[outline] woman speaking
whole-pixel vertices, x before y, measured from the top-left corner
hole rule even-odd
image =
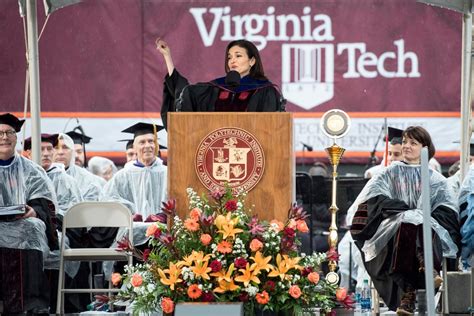
[[[157,49],[163,56],[167,67],[168,73],[165,78],[163,100],[161,115],[165,128],[167,112],[171,111],[220,112],[269,112],[284,111],[284,100],[278,88],[266,78],[262,62],[258,50],[254,44],[243,39],[230,42],[227,46],[225,54],[225,68],[226,76],[215,79],[209,82],[190,85],[187,79],[180,74],[174,66],[169,45],[164,41],[157,38],[156,45]]]

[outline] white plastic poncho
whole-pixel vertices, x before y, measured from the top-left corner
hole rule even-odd
[[[365,255],[365,260],[369,261],[376,257],[382,249],[386,246],[388,242],[395,234],[402,222],[418,225],[423,223],[423,217],[421,195],[421,169],[420,165],[408,165],[401,162],[394,162],[385,170],[367,183],[348,212],[348,216],[352,219],[354,213],[358,206],[373,197],[382,195],[392,199],[397,199],[403,201],[408,205],[410,209],[392,216],[382,221],[373,237],[365,242],[362,250]],[[453,215],[458,217],[458,209],[452,192],[443,176],[434,170],[430,170],[430,206],[432,211],[438,207],[443,206],[447,207],[453,210]],[[439,237],[441,241],[443,250],[443,256],[451,258],[455,258],[458,249],[447,230],[443,227],[433,218],[431,218],[431,227]]]
[[[66,173],[63,164],[58,164],[54,163],[50,169],[47,172],[48,177],[50,178],[53,184],[56,194],[58,202],[58,208],[57,213],[63,215],[69,208],[78,203],[82,201],[82,197],[77,183],[75,179]]]
[[[464,223],[461,229],[462,241],[462,247],[461,256],[463,267],[467,269],[467,268],[471,267],[471,259],[474,252],[474,181],[474,166],[471,165],[469,171],[464,180],[462,184],[460,189],[459,198],[458,202],[460,207],[467,202],[466,208],[461,212],[460,216],[462,221],[464,220]]]
[[[166,201],[167,195],[167,167],[163,163],[161,159],[156,158],[155,162],[149,167],[138,166],[138,164],[131,165],[117,172],[113,178],[108,182],[104,188],[101,201],[115,201],[123,203],[133,214],[141,214],[144,219],[150,215],[161,212],[161,204]]]
[[[75,179],[80,190],[83,201],[96,201],[98,200],[103,187],[105,185],[106,181],[103,179],[94,175],[85,169],[74,164],[75,158],[74,143],[71,137],[66,134],[60,133],[58,138],[63,140],[65,145],[72,151],[71,159],[69,163],[69,167],[67,168],[66,173],[71,176]]]
[[[0,166],[0,206],[25,204],[32,199],[43,198],[53,202],[57,211],[58,208],[53,186],[45,171],[40,166],[29,160],[17,154],[16,153],[11,164],[7,166]],[[48,243],[45,230],[46,226],[44,222],[37,218],[29,218],[27,219],[21,219],[9,222],[0,222],[0,247],[19,249],[29,249],[43,251],[43,258],[47,257],[49,253]]]

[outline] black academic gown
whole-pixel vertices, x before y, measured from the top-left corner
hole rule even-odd
[[[408,288],[413,289],[425,288],[424,273],[419,271],[420,264],[418,259],[423,257],[422,242],[422,225],[415,225],[403,223],[395,236],[391,238],[384,249],[371,261],[365,263],[364,254],[362,250],[364,242],[372,237],[383,220],[391,216],[409,209],[405,202],[380,195],[370,199],[360,206],[354,217],[351,233],[356,245],[361,252],[365,267],[373,282],[379,294],[390,309],[395,310],[399,306],[402,295]],[[440,206],[432,211],[431,216],[448,231],[452,239],[460,250],[460,228],[457,213],[448,207]],[[433,246],[434,268],[439,271],[442,259],[442,251],[440,241],[436,234],[433,234]]]
[[[167,128],[167,113],[178,110],[186,112],[214,112],[218,111],[227,112],[243,111],[252,112],[273,112],[284,111],[284,100],[276,87],[272,83],[267,80],[259,80],[251,78],[247,76],[241,79],[241,85],[234,89],[224,87],[224,78],[219,78],[207,83],[200,83],[190,86],[188,80],[184,77],[175,69],[171,76],[166,75],[164,84],[163,97],[163,102],[161,110],[161,115],[165,128]]]

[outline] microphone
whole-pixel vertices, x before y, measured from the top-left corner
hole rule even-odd
[[[306,147],[307,151],[311,151],[309,152],[313,151],[313,147],[303,142],[300,143],[303,145],[303,149],[305,149]]]
[[[240,84],[241,77],[239,73],[240,72],[234,71],[236,70],[232,70],[228,72],[225,78],[225,84],[230,87],[233,88],[235,88],[239,86]]]

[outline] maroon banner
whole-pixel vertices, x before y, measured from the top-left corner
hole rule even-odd
[[[273,82],[279,85],[288,101],[287,110],[295,112],[323,112],[334,107],[350,112],[431,111],[459,111],[460,95],[462,17],[459,13],[418,3],[413,0],[321,0],[290,2],[286,1],[200,1],[83,0],[83,2],[59,10],[51,15],[39,44],[42,110],[52,112],[110,112],[112,118],[115,112],[159,112],[162,100],[163,78],[167,71],[162,58],[155,48],[155,38],[162,37],[169,43],[177,69],[192,82],[207,81],[224,75],[225,47],[233,39],[245,38],[254,42],[260,48],[266,74]],[[17,0],[1,0],[0,34],[1,60],[0,83],[0,107],[2,111],[22,111],[25,79],[25,46],[22,21],[18,13]],[[39,29],[45,21],[43,5],[38,1]]]

